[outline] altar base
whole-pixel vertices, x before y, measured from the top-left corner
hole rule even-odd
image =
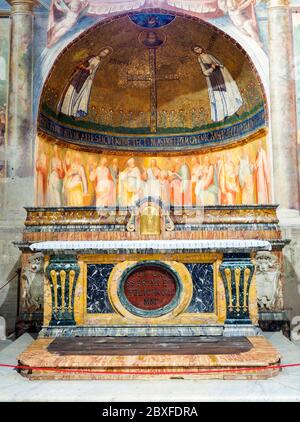
[[[110,338],[39,338],[24,352],[19,357],[19,365],[38,368],[36,369],[22,369],[19,373],[32,380],[41,380],[60,379],[71,380],[86,379],[103,380],[142,379],[147,380],[156,379],[266,379],[277,375],[280,369],[274,367],[280,362],[280,355],[264,337],[239,337],[229,341],[225,337],[215,338],[167,338],[155,340],[147,338],[125,338],[121,341]]]

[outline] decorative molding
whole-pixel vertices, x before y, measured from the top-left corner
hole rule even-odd
[[[33,8],[38,5],[38,1],[36,0],[7,0],[7,1],[11,6],[11,15],[18,14],[33,14]]]
[[[278,224],[278,220],[276,212],[277,205],[234,205],[232,206],[216,206],[194,207],[185,206],[183,207],[172,207],[162,210],[166,218],[170,217],[175,224],[262,224]],[[112,224],[126,225],[129,221],[130,217],[137,212],[131,208],[113,207],[109,208],[89,207],[61,207],[57,208],[51,207],[26,207],[27,215],[25,223],[26,228],[44,226],[64,226],[114,225]]]
[[[86,241],[48,241],[35,243],[29,246],[32,251],[43,251],[61,255],[62,251],[67,255],[75,251],[79,253],[102,253],[111,254],[117,251],[120,253],[135,253],[135,251],[144,253],[165,252],[181,252],[185,251],[194,252],[207,252],[212,251],[228,253],[231,252],[244,252],[246,253],[260,251],[260,250],[269,251],[272,249],[271,245],[268,241],[253,239],[224,239],[213,240],[209,239],[197,240],[185,240],[187,239],[178,240],[174,239],[168,240],[154,239],[156,240],[130,240]]]

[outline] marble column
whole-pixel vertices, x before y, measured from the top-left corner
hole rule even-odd
[[[270,100],[273,160],[274,192],[274,196],[275,202],[279,204],[282,211],[287,210],[294,211],[299,209],[299,180],[297,150],[297,130],[296,107],[295,78],[293,63],[293,43],[292,34],[291,13],[289,7],[289,0],[269,0],[268,5],[269,55],[270,89]]]
[[[33,173],[33,147],[34,143],[33,136],[32,107],[32,101],[33,97],[32,88],[33,64],[33,8],[35,4],[34,0],[9,0],[11,7],[10,53],[9,78],[8,106],[7,115],[7,149],[6,153],[7,163],[7,176],[11,178],[15,177],[30,177]]]
[[[32,43],[33,37],[33,0],[10,0],[11,7],[10,48],[9,82],[8,103],[7,140],[4,150],[0,150],[1,159],[6,160],[5,177],[0,177],[0,269],[2,284],[6,283],[17,271],[19,264],[19,252],[12,242],[21,240],[25,216],[24,206],[33,206],[34,197],[33,160],[33,148],[34,142],[32,134],[32,87],[33,47]],[[8,330],[13,330],[15,325],[15,316],[17,312],[18,292],[18,284],[15,279],[0,291],[0,300],[1,314],[5,317]]]

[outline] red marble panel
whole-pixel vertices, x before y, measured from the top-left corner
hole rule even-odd
[[[164,269],[153,265],[149,265],[142,268],[138,268],[129,275],[124,284],[124,293],[128,301],[134,306],[143,310],[155,310],[163,307],[170,303],[176,294],[177,287],[176,282],[172,274]]]

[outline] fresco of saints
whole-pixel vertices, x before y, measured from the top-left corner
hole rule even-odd
[[[104,58],[111,54],[112,50],[110,47],[105,47],[99,51],[98,55],[87,58],[84,62],[79,64],[76,69],[66,90],[63,95],[58,107],[58,111],[66,115],[74,117],[83,117],[87,115],[89,102],[93,81],[100,64]]]
[[[227,153],[225,162],[221,169],[220,178],[221,200],[221,204],[228,205],[232,205],[236,204],[236,197],[239,190],[237,179],[237,171],[229,153]]]
[[[268,162],[267,155],[264,149],[263,149],[261,140],[259,140],[258,145],[258,149],[256,159],[254,166],[257,194],[257,204],[269,204],[271,197],[270,176],[270,172]]]
[[[239,182],[241,187],[242,195],[242,204],[254,204],[254,186],[253,169],[253,165],[250,161],[246,150],[244,150],[240,159],[238,174]]]
[[[62,193],[63,181],[65,173],[63,168],[63,164],[61,159],[60,159],[57,145],[55,145],[53,150],[54,154],[50,162],[50,172],[48,180],[48,198],[47,202],[48,206],[58,207],[62,206]]]
[[[176,206],[189,205],[191,204],[191,177],[190,170],[188,166],[184,161],[182,164],[182,159],[176,158],[172,167],[171,171],[169,171],[170,189],[170,199],[172,204]]]
[[[142,185],[141,173],[138,167],[136,165],[135,160],[132,156],[127,162],[127,166],[124,171],[120,172],[119,177],[119,206],[134,206],[136,202],[140,197]]]
[[[256,0],[218,0],[218,6],[224,13],[228,13],[228,15],[232,22],[241,32],[250,37],[254,39],[261,47],[262,45],[259,36],[259,32],[255,12],[255,7]]]
[[[216,205],[218,202],[218,185],[216,177],[216,173],[213,165],[210,161],[208,156],[204,156],[204,164],[202,170],[201,177],[195,188],[195,191],[197,199],[197,204],[206,205]]]
[[[88,184],[86,175],[85,170],[82,164],[81,159],[80,153],[76,153],[75,157],[71,163],[70,167],[64,181],[64,193],[66,200],[67,206],[84,206],[84,195],[88,195]]]
[[[43,143],[39,143],[39,152],[36,159],[36,204],[39,206],[46,206],[47,196],[47,178],[48,174],[47,157],[45,152],[45,148]]]
[[[165,207],[169,207],[170,203],[170,184],[167,170],[161,170],[159,175],[160,187],[160,198]]]
[[[193,156],[191,160],[191,185],[192,199],[192,203],[193,205],[197,204],[198,205],[197,201],[196,192],[196,186],[201,176],[202,172],[202,168],[200,162],[199,157]]]
[[[214,158],[214,169],[216,177],[218,192],[218,204],[221,204],[221,195],[220,182],[220,178],[222,171],[223,165],[224,165],[223,161],[222,156],[221,154],[217,153]]]
[[[144,189],[143,193],[145,197],[158,198],[160,197],[160,185],[159,178],[161,170],[158,166],[157,164],[157,160],[155,159],[151,159],[151,161],[150,168],[146,169],[143,176],[145,181]]]
[[[95,190],[96,192],[96,207],[108,207],[116,205],[116,198],[115,185],[110,171],[107,165],[108,161],[106,157],[102,157],[98,166],[90,173],[89,177],[92,182],[95,182],[96,186]]]
[[[211,119],[216,122],[221,121],[237,113],[243,102],[241,95],[236,83],[225,66],[220,63],[213,55],[207,53],[202,47],[196,45],[191,49],[198,56],[198,60],[202,73],[206,78],[208,89],[211,111]]]
[[[182,192],[183,196],[182,203],[185,205],[191,205],[191,176],[190,169],[187,163],[184,161],[179,170],[179,176],[181,177],[182,183]]]
[[[117,186],[119,173],[119,168],[118,159],[116,158],[114,158],[110,167],[109,167],[111,175],[113,179],[115,186]]]

